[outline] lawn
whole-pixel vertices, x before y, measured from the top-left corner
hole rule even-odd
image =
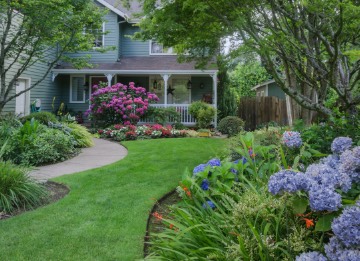
[[[214,156],[219,155],[226,144],[226,140],[218,139],[182,138],[184,139],[164,139],[123,142],[129,151],[128,156],[124,159],[108,166],[54,179],[67,185],[71,188],[71,192],[63,199],[55,203],[10,219],[0,221],[0,260],[137,260],[142,258],[143,240],[145,233],[147,217],[154,201],[177,186],[186,167],[191,169],[196,165],[205,161]]]

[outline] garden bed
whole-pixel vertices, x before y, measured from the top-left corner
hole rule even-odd
[[[48,193],[48,197],[47,199],[42,206],[44,206],[55,202],[63,198],[68,194],[70,190],[66,185],[51,181],[47,181],[43,184],[46,188]],[[21,214],[27,211],[32,211],[30,210],[20,209],[15,212],[11,214],[6,214],[2,212],[0,212],[0,220],[2,220],[10,218]]]

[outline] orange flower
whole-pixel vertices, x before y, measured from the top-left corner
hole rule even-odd
[[[172,224],[170,224],[169,227],[171,229],[175,226]]]
[[[303,218],[304,222],[305,220],[306,228],[310,228],[310,227],[314,226],[314,224],[313,219]]]
[[[155,212],[152,214],[157,220],[161,221],[163,219],[162,215],[157,212]]]
[[[189,197],[191,197],[191,192],[190,191],[186,191],[186,195]]]

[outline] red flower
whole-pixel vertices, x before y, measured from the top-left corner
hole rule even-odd
[[[163,219],[162,215],[157,212],[154,212],[152,215],[157,219],[155,220],[161,221]]]
[[[310,227],[314,226],[314,221],[313,223],[314,220],[313,219],[303,218],[304,222],[305,220],[306,228],[310,228]]]

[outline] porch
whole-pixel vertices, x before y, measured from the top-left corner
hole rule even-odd
[[[144,87],[148,91],[156,94],[159,98],[158,104],[152,104],[151,106],[162,108],[174,107],[180,114],[181,123],[189,126],[195,124],[195,120],[189,113],[189,106],[192,102],[202,100],[217,107],[217,69],[203,70],[195,69],[194,64],[187,63],[183,64],[177,63],[175,55],[166,57],[125,57],[121,59],[121,62],[109,64],[97,64],[95,68],[86,68],[79,70],[65,66],[60,66],[53,70],[53,79],[62,90],[62,95],[68,107],[73,110],[85,112],[89,106],[89,100],[92,90],[92,86],[100,82],[105,82],[110,86],[115,83],[119,82],[127,85],[130,82],[134,82],[136,86]],[[152,119],[142,119],[142,123],[151,123]],[[217,122],[216,115],[213,123]]]

